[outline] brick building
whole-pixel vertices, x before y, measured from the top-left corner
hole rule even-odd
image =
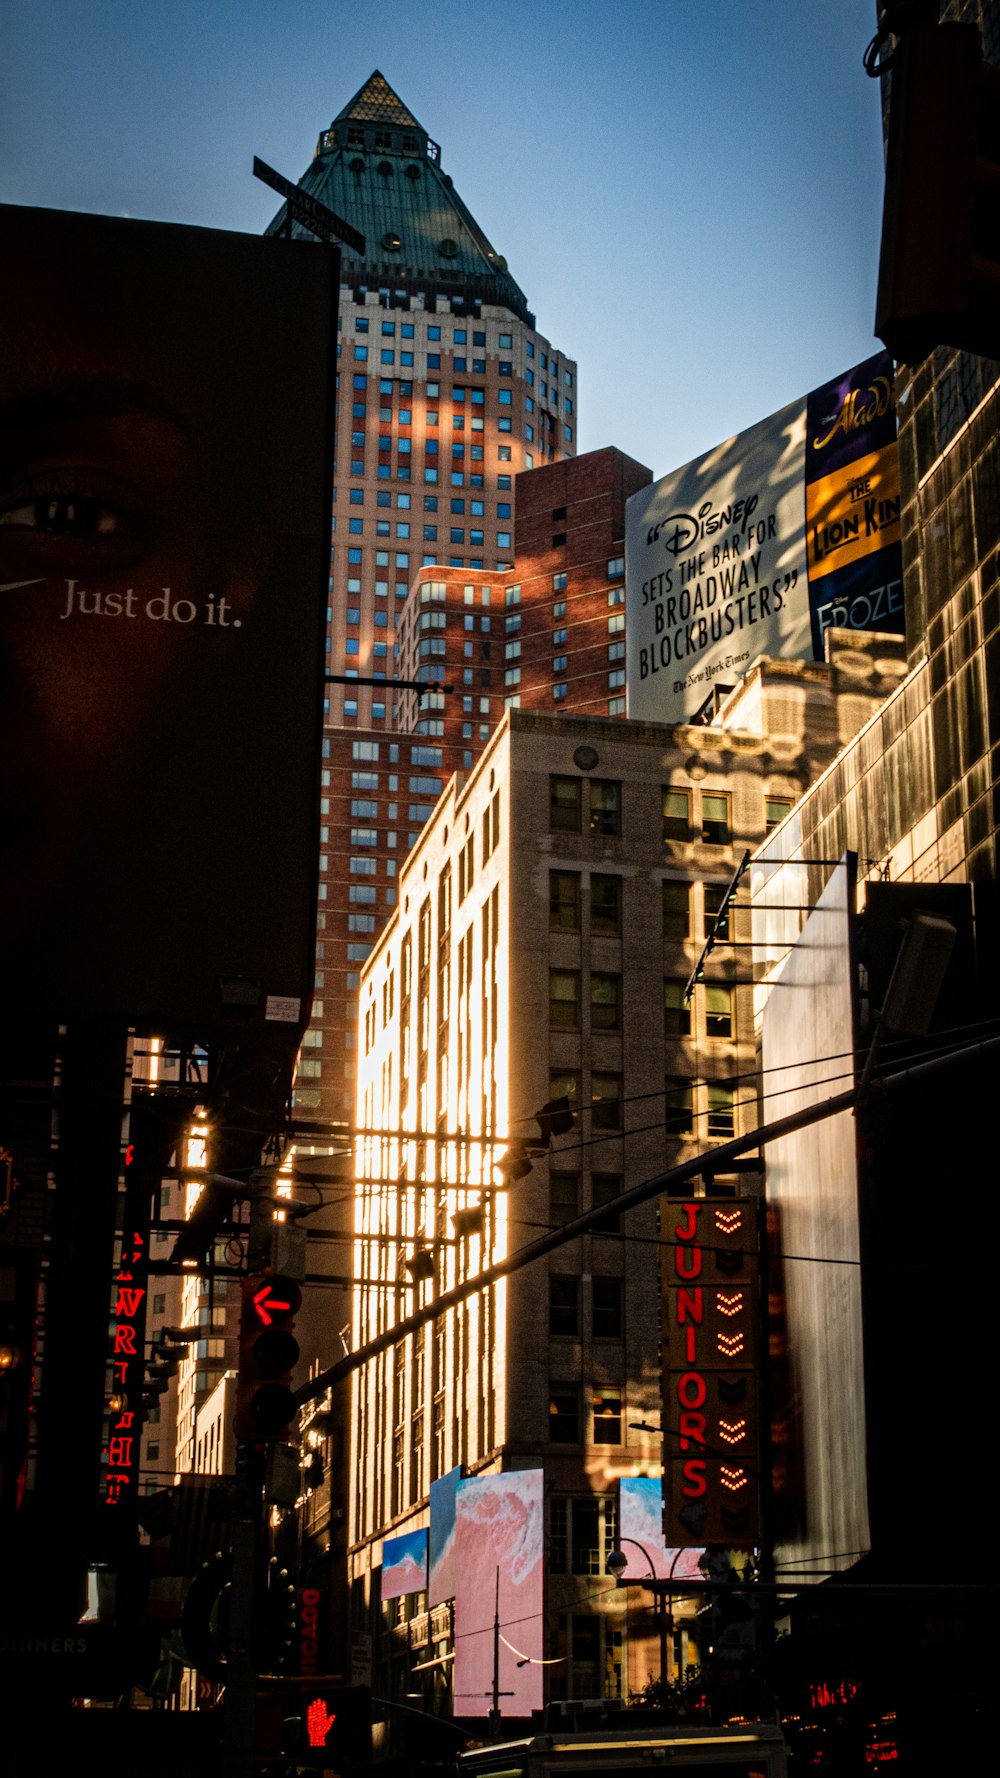
[[[301,1110],[347,1120],[353,1112],[356,997],[360,968],[395,903],[398,872],[452,772],[471,770],[507,707],[624,715],[624,506],[630,494],[650,481],[650,472],[611,447],[525,472],[517,477],[512,566],[505,570],[424,564],[413,577],[412,592],[398,610],[397,676],[427,685],[427,693],[399,692],[392,729],[349,726],[328,732],[324,776],[316,1006],[300,1064],[296,1095]]]

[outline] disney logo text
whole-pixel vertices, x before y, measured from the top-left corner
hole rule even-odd
[[[676,556],[692,548],[702,539],[726,528],[739,527],[744,533],[758,504],[758,495],[754,494],[746,498],[742,497],[715,512],[711,500],[705,501],[694,515],[684,512],[672,513],[652,527],[647,534],[647,544],[651,545],[662,539],[666,549]]]

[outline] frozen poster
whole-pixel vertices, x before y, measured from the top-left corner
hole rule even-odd
[[[382,1601],[400,1597],[423,1590],[427,1583],[427,1529],[421,1529],[393,1538],[384,1540],[381,1591]]]
[[[640,1583],[652,1574],[659,1578],[705,1578],[697,1563],[704,1552],[699,1548],[674,1549],[665,1546],[662,1529],[662,1482],[656,1477],[624,1477],[619,1484],[619,1538],[622,1554],[628,1558],[628,1565],[621,1576],[624,1581]]]
[[[500,1712],[504,1717],[524,1717],[543,1706],[543,1471],[533,1470],[465,1479],[459,1483],[456,1500],[455,1543],[456,1577],[454,1715],[485,1716],[491,1707],[495,1681]],[[497,1671],[494,1675],[494,1615],[499,1618]]]

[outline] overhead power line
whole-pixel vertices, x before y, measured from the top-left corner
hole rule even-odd
[[[412,1312],[384,1332],[318,1374],[294,1393],[299,1405],[319,1395],[410,1334],[467,1299],[597,1227],[610,1214],[623,1213],[686,1183],[690,1179],[703,1173],[709,1160],[714,1170],[723,1172],[727,1161],[854,1107],[862,1100],[862,1088],[854,1087],[761,1127],[649,1179],[542,1236]],[[930,1060],[873,1075],[869,1088],[876,1083],[887,1092],[967,1061],[1000,1051],[1000,1036],[975,1043],[963,1045]]]

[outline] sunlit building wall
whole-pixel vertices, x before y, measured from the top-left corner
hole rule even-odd
[[[624,713],[624,514],[627,497],[650,479],[648,470],[611,448],[525,470],[516,479],[513,567],[503,570],[423,561],[397,619],[396,672],[428,689],[397,693],[397,734],[355,727],[329,731],[322,792],[320,901],[314,1016],[299,1062],[296,1097],[299,1107],[349,1119],[353,1109],[357,991],[361,967],[396,900],[398,872],[452,771],[470,772],[506,707],[619,715]]]
[[[749,951],[730,944],[715,951],[688,1007],[682,991],[741,850],[763,838],[774,777],[763,737],[509,711],[467,782],[452,780],[399,876],[399,906],[362,973],[359,1016],[358,1151],[355,1344],[390,1329],[403,1315],[533,1236],[752,1122]],[[376,1675],[408,1691],[406,1648],[436,1646],[421,1594],[379,1606],[381,1540],[427,1523],[429,1484],[459,1464],[465,1473],[543,1466],[548,1483],[550,1696],[618,1694],[626,1684],[623,1594],[594,1603],[595,1581],[616,1538],[617,1485],[622,1476],[659,1473],[660,1439],[631,1423],[658,1420],[658,1210],[650,1205],[562,1249],[390,1348],[357,1375],[354,1420],[357,1438],[350,1534],[354,1629],[376,1636]],[[564,1093],[577,1111],[576,1127],[506,1187],[495,1165],[513,1137],[537,1138],[536,1111]],[[648,1628],[640,1618],[627,1684],[641,1686]]]
[[[236,1366],[239,1313],[238,1279],[228,1282],[224,1276],[210,1277],[192,1269],[181,1276],[181,1326],[198,1330],[199,1339],[180,1348],[181,1360],[176,1383],[176,1427],[175,1462],[178,1475],[192,1473],[197,1466],[197,1414],[225,1371]],[[184,1162],[186,1169],[207,1165],[206,1126],[195,1125],[184,1143]],[[194,1177],[182,1185],[184,1218],[190,1217],[202,1190],[202,1182]],[[233,1254],[227,1255],[224,1239],[216,1245],[217,1270],[233,1262]]]

